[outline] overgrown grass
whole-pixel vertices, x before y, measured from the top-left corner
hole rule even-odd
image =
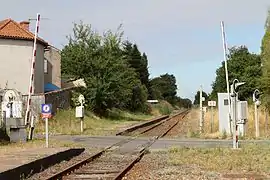
[[[162,115],[168,115],[172,113],[174,109],[169,103],[165,101],[161,101],[161,102],[155,105],[151,105],[151,114],[135,113],[127,112],[116,109],[111,110],[106,118],[102,118],[95,116],[92,112],[88,111],[85,113],[84,122],[84,130],[83,134],[92,135],[114,135],[116,132],[134,124]],[[56,116],[49,120],[49,130],[51,134],[81,134],[80,129],[80,119],[75,117],[75,109],[68,110],[62,110],[57,112]],[[40,120],[36,125],[35,129],[35,133],[44,133],[44,121]]]
[[[213,110],[214,118],[213,132],[211,132],[211,110],[209,107],[208,110],[205,114],[205,118],[204,129],[205,133],[204,134],[204,138],[216,138],[225,139],[230,138],[230,134],[227,134],[223,132],[219,132],[218,112],[218,109],[216,108]],[[260,106],[259,113],[259,120],[260,134],[260,138],[258,139],[262,139],[269,138],[270,136],[270,126],[269,128],[270,120],[270,115],[269,118],[269,122],[267,122],[265,110],[261,107]],[[255,125],[254,106],[249,105],[248,110],[248,120],[246,128],[246,132],[245,137],[239,137],[242,139],[255,139]]]
[[[270,168],[270,155],[269,153],[270,149],[270,145],[266,145],[247,144],[242,149],[235,150],[228,148],[171,148],[169,151],[170,158],[168,162],[174,165],[196,165],[203,169],[212,171],[227,172],[227,171],[240,173],[243,172],[269,172]]]
[[[84,122],[84,130],[83,134],[92,135],[110,135],[125,127],[135,123],[149,119],[153,117],[152,115],[147,115],[139,113],[133,113],[125,112],[118,110],[114,110],[109,113],[109,118],[100,118],[96,116],[92,113],[88,111],[85,113]],[[80,119],[75,117],[75,109],[69,109],[71,110],[59,111],[56,116],[49,120],[49,129],[50,133],[55,134],[80,134]],[[44,133],[44,121],[40,120],[36,125],[35,129],[35,133]]]

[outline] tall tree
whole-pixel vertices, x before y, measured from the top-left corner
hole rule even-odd
[[[114,108],[128,108],[133,99],[134,86],[141,88],[141,82],[137,79],[135,71],[129,67],[124,58],[122,50],[122,43],[121,39],[123,32],[118,31],[114,33],[110,31],[105,32],[102,36],[93,31],[89,25],[86,25],[81,22],[80,24],[74,24],[73,34],[69,38],[69,42],[62,51],[62,73],[76,79],[79,78],[84,78],[87,87],[80,90],[85,96],[87,105],[96,113],[100,115],[105,115],[107,109]]]
[[[168,101],[169,103],[174,104],[176,103],[176,98],[177,90],[176,79],[174,75],[171,75],[167,73],[165,74],[164,74],[159,77],[154,78],[150,81],[152,90],[153,90],[153,95],[155,99],[163,99]]]
[[[197,92],[195,96],[193,104],[196,105],[200,104],[200,91],[197,91]],[[209,97],[207,93],[203,91],[202,92],[202,97],[206,98],[205,99],[205,101],[203,101],[203,105],[206,106],[209,99]]]
[[[191,108],[192,104],[192,101],[190,99],[186,98],[176,97],[177,101],[177,103],[176,103],[179,107],[186,108]]]
[[[145,85],[149,92],[150,90],[149,74],[148,65],[148,59],[146,53],[144,52],[141,58],[142,64],[140,72],[141,75],[140,79],[143,85]],[[151,93],[150,91],[149,93]]]
[[[253,91],[257,88],[261,86],[260,80],[262,72],[261,69],[261,59],[259,55],[251,53],[248,51],[247,47],[243,46],[239,46],[241,47],[234,47],[230,49],[229,50],[228,60],[229,82],[231,85],[235,78],[246,83],[239,91],[239,97],[240,99],[244,99],[251,98],[252,96]],[[226,83],[224,67],[225,63],[223,62],[222,61],[222,66],[217,69],[216,74],[216,78],[212,85],[212,91],[211,96],[212,100],[217,98],[217,93],[220,92],[226,92]]]
[[[147,56],[145,53],[141,54],[136,44],[132,44],[131,42],[127,41],[124,44],[124,52],[123,52],[127,61],[131,68],[134,68],[136,73],[142,84],[146,87],[149,92],[150,89],[149,80],[148,61]]]
[[[262,89],[264,94],[263,99],[263,101],[267,108],[270,109],[270,8],[268,11],[268,14],[265,25],[265,33],[262,40],[261,49],[261,54],[262,62],[263,68],[262,66],[263,71],[262,82]]]

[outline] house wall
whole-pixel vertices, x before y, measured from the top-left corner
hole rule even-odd
[[[48,49],[50,50],[45,52],[44,56],[48,63],[47,64],[47,73],[44,73],[44,80],[45,84],[47,83],[51,83],[61,88],[61,57],[60,50],[57,49],[53,47],[51,47]]]
[[[35,80],[34,78],[35,84],[35,88],[34,93],[43,93],[44,91],[44,46],[40,44],[37,44],[37,53],[36,57],[35,72]],[[30,75],[30,69],[29,71],[29,77]],[[31,54],[32,52],[32,47],[31,49]],[[31,67],[30,65],[29,68]],[[28,83],[29,85],[29,82]]]
[[[7,82],[7,88],[13,88],[17,90],[23,94],[27,94],[28,93],[30,73],[31,63],[32,57],[33,43],[32,41],[16,40],[4,39],[0,39],[0,63],[1,61],[0,70],[0,88],[5,88]],[[34,93],[44,93],[44,47],[38,44],[37,49],[35,77],[35,86]]]

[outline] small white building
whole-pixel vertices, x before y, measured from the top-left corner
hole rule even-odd
[[[231,132],[230,127],[229,112],[229,104],[228,93],[218,93],[218,103],[219,125],[219,132],[224,132],[229,133]]]

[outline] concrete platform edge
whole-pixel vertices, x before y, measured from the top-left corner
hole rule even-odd
[[[59,163],[65,160],[69,160],[74,157],[80,155],[83,151],[84,153],[85,148],[73,148],[71,149],[65,150],[48,156],[40,159],[35,160],[26,164],[24,164],[15,168],[2,172],[0,172],[0,179],[6,180],[10,180],[10,179],[14,180],[17,179],[28,178],[32,175],[36,173],[38,173],[49,167]]]

